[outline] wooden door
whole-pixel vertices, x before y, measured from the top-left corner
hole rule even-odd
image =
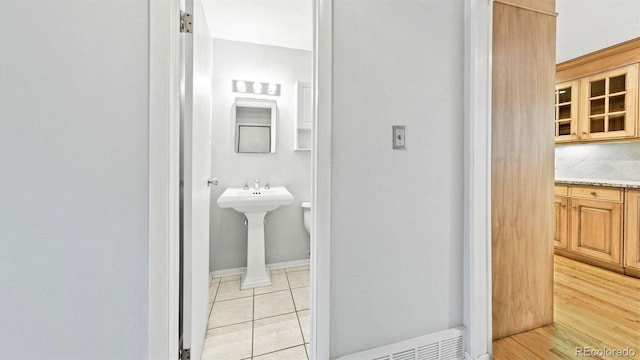
[[[555,196],[554,203],[555,224],[554,237],[554,246],[558,248],[564,249],[568,249],[568,239],[569,235],[568,222],[568,208],[567,210],[568,199],[567,197]]]
[[[640,190],[628,190],[626,200],[626,212],[625,257],[624,266],[633,270],[640,271]]]
[[[592,200],[571,198],[571,232],[570,251],[599,260],[608,262],[613,264],[622,265],[621,258],[622,226],[623,228],[622,209],[622,204],[609,202]]]

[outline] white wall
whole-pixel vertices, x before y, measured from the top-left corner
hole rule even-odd
[[[0,8],[0,359],[145,359],[148,351],[148,77],[148,2],[128,0],[112,1],[87,1],[1,0]]]
[[[557,0],[556,4],[557,18],[557,45],[556,58],[558,63],[596,51],[640,36],[640,1],[636,0]]]
[[[331,356],[336,357],[453,327],[462,324],[463,147],[463,1],[414,0],[401,2],[385,0],[334,1],[333,18],[333,72],[331,272]],[[391,125],[406,125],[407,150],[391,150]]]
[[[220,179],[219,185],[211,187],[211,227],[210,234],[211,244],[210,267],[212,271],[246,266],[247,244],[247,230],[244,224],[244,215],[231,209],[220,209],[215,202],[227,187],[242,187],[246,180],[252,187],[254,179],[259,178],[262,186],[268,180],[272,186],[286,186],[295,199],[291,205],[281,207],[267,214],[265,227],[266,251],[267,264],[296,260],[307,259],[310,245],[309,237],[304,228],[300,201],[310,201],[311,164],[309,151],[294,151],[294,128],[296,99],[295,81],[311,82],[312,58],[309,51],[215,39],[213,45],[213,121],[212,176]],[[231,116],[232,106],[236,97],[250,97],[276,99],[278,108],[276,152],[272,154],[237,154],[234,149],[235,134]],[[234,79],[276,82],[281,84],[281,96],[275,97],[233,93],[230,87]]]

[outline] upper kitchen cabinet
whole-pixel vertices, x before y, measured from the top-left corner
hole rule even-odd
[[[640,57],[640,38],[639,38],[556,65],[555,126],[556,143],[614,140],[639,137],[638,96],[639,81],[638,76]]]
[[[578,140],[577,130],[578,126],[578,95],[580,87],[580,81],[571,81],[569,82],[561,83],[556,85],[555,96],[555,132],[556,142],[568,142]]]
[[[632,65],[583,78],[581,84],[582,101],[581,105],[582,113],[580,117],[580,140],[589,140],[614,139],[632,137],[636,136],[636,126],[637,120],[636,111],[638,79],[638,64]]]

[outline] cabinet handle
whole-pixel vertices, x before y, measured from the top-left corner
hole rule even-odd
[[[560,207],[566,207],[566,205],[564,204],[560,204]]]
[[[582,131],[582,134],[585,135],[588,133],[586,131]]]
[[[594,191],[593,191],[589,193],[591,194],[591,195],[595,197],[597,197],[597,193]]]
[[[574,132],[572,133],[570,134],[574,136],[577,134]]]

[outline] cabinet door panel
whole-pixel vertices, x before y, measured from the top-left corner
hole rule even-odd
[[[622,215],[622,204],[578,199],[571,199],[571,242],[570,247],[571,251],[600,260],[621,265]]]
[[[554,243],[555,247],[564,249],[568,249],[568,214],[567,207],[568,199],[565,197],[556,196],[554,202],[555,223],[554,238]]]
[[[630,190],[627,194],[626,212],[625,257],[625,267],[640,271],[640,190]]]
[[[580,87],[580,80],[573,81],[557,84],[555,90],[555,139],[557,143],[574,141],[578,140],[577,130],[578,124],[578,98]]]
[[[589,76],[581,79],[579,124],[580,130],[579,137],[581,141],[623,138],[636,136],[636,125],[637,117],[636,110],[637,104],[638,64],[631,65]]]

